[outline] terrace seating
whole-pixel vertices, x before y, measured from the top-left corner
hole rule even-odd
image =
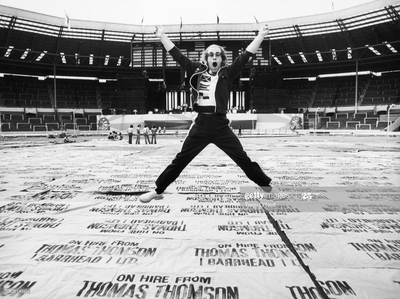
[[[367,117],[367,113],[363,112],[358,112],[360,113],[354,113],[353,117],[351,118],[355,121],[365,121],[363,120]]]
[[[1,131],[11,131],[11,124],[9,123],[3,123],[2,121],[1,126]]]
[[[314,128],[316,123],[315,119],[316,115],[318,118],[318,124],[316,129],[346,130],[377,130],[377,122],[383,117],[378,114],[381,113],[386,113],[387,106],[382,106],[382,112],[376,107],[371,107],[360,109],[358,109],[356,113],[354,107],[349,108],[339,107],[330,107],[322,109],[319,109],[317,115],[315,110],[311,108],[306,112],[304,123],[310,122],[309,128]]]
[[[75,121],[78,126],[81,125],[87,125],[88,121],[87,118],[76,118]]]
[[[371,125],[369,124],[356,124],[356,125],[355,129],[358,130],[371,130]]]
[[[346,125],[345,123],[346,129],[356,129],[357,125],[361,124],[360,123],[360,121],[346,121]]]
[[[354,101],[355,103],[354,99],[341,98],[337,98],[339,99],[336,99],[336,106],[342,107],[349,106],[354,106]]]
[[[4,99],[3,97],[3,105],[6,107],[18,107],[17,102],[15,99]]]
[[[364,124],[369,125],[371,125],[369,126],[373,129],[376,129],[377,125],[378,119],[377,117],[372,117],[374,118],[365,118],[364,120]]]
[[[290,106],[294,108],[299,108],[308,107],[309,105],[309,97],[305,96],[301,96],[303,97],[298,97],[290,100]]]
[[[326,128],[329,129],[334,129],[334,130],[342,128],[341,127],[341,123],[338,121],[330,121],[326,123]]]
[[[32,128],[33,126],[33,131],[37,132],[38,131],[47,131],[47,126],[45,125],[33,125]]]
[[[78,128],[78,126],[72,122],[67,122],[69,123],[64,123],[64,130],[77,130]]]
[[[2,105],[5,107],[36,107],[51,106],[49,95],[49,91],[46,83],[39,83],[37,79],[33,78],[23,77],[16,77],[9,76],[1,78],[0,93],[0,98],[3,98]]]
[[[31,107],[42,108],[51,108],[52,106],[50,99],[44,99],[41,98],[37,99],[31,100]]]
[[[87,114],[88,122],[90,123],[97,122],[97,114],[89,114],[88,116]]]
[[[89,131],[91,130],[91,126],[89,124],[87,125],[80,125],[76,126],[78,127],[78,130],[83,131]]]
[[[315,99],[313,102],[313,107],[331,107],[332,105],[332,100],[328,99]]]
[[[381,130],[385,129],[388,125],[387,121],[378,121],[376,127],[377,129]],[[391,123],[392,122],[389,122],[389,126]]]
[[[57,121],[56,120],[56,115],[54,114],[44,114],[42,117],[44,123],[53,122]]]
[[[338,120],[347,120],[349,117],[349,113],[336,113],[336,117],[334,117]]]
[[[331,121],[331,117],[319,117],[319,123],[318,127],[325,128],[327,127],[327,123]]]
[[[41,125],[43,122],[42,118],[30,117],[32,118],[28,118],[28,123],[32,124],[33,125]]]
[[[390,78],[390,77],[386,79],[381,77],[382,78],[376,78],[372,79],[369,86],[361,105],[365,106],[368,105],[382,105],[387,104],[398,103],[400,99],[399,89],[397,85],[398,84],[395,78]]]
[[[31,131],[32,129],[32,125],[29,123],[16,123],[16,130],[19,131]]]
[[[60,130],[60,124],[58,123],[46,123],[45,125],[47,126],[47,130],[49,131],[56,130]]]
[[[117,93],[118,87],[114,81],[100,84],[96,82],[85,82],[74,80],[57,80],[56,108],[53,109],[51,105],[53,89],[53,81],[47,82],[41,82],[34,78],[24,78],[16,77],[11,80],[8,75],[0,79],[0,108],[13,108],[37,110],[37,113],[27,113],[1,112],[2,130],[22,130],[22,128],[29,130],[62,130],[66,128],[84,130],[97,130],[97,117],[100,113],[98,106],[133,112],[129,100],[133,99],[142,103],[145,99],[145,94],[143,90]],[[386,114],[388,103],[398,103],[400,99],[400,79],[383,76],[379,78],[370,78],[370,84],[367,89],[359,110],[356,114],[354,110],[355,89],[354,78],[342,78],[318,79],[316,83],[303,80],[289,80],[285,82],[288,100],[288,106],[285,111],[297,111],[296,108],[311,109],[310,105],[327,108],[323,111],[334,109],[331,113],[318,112],[318,123],[314,122],[315,112],[307,113],[304,123],[312,128],[333,129],[344,129],[374,130],[386,128],[387,123],[381,114]],[[75,126],[74,123],[72,109],[83,111],[75,116]],[[367,87],[360,79],[359,92]],[[256,111],[271,111],[262,107]],[[136,108],[138,111],[147,113],[141,109]]]
[[[27,123],[25,116],[25,113],[24,113],[22,108],[15,108],[15,110],[9,110],[3,111],[1,112],[2,120],[1,118],[2,126],[2,130],[4,127],[4,130],[14,131],[18,130],[18,123]],[[24,126],[26,125],[21,125],[20,127]]]

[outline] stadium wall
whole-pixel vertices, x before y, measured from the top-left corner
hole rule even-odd
[[[140,124],[150,127],[154,125],[157,127],[165,128],[169,130],[188,130],[197,114],[193,113],[185,113],[183,114],[157,114],[135,115],[97,115],[97,124],[98,130],[103,130],[107,131],[112,130],[125,132],[131,124],[135,127]],[[228,118],[231,122],[230,126],[234,129],[238,129],[240,125],[244,129],[253,129],[261,131],[270,130],[287,130],[300,129],[303,123],[303,114],[227,114]]]

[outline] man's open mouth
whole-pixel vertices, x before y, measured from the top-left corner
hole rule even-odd
[[[212,65],[213,67],[217,67],[218,63],[217,65],[217,62],[213,62]]]

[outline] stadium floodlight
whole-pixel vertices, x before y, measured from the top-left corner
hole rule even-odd
[[[94,54],[90,54],[89,60],[89,64],[92,65],[93,65]]]
[[[279,59],[279,58],[274,55],[271,55],[276,62],[280,65],[282,65],[282,63]]]
[[[285,53],[286,56],[291,64],[295,64],[295,63],[291,56],[287,53]]]
[[[368,44],[364,46],[368,47],[368,49],[378,56],[382,54],[372,46],[369,46]]]
[[[332,58],[333,60],[337,60],[337,54],[335,49],[331,49],[332,54]]]
[[[20,59],[24,60],[27,56],[31,50],[30,48],[27,48],[24,52],[22,56],[21,55]]]
[[[305,64],[306,63],[308,62],[308,61],[303,52],[299,52],[300,56]]]
[[[347,57],[348,59],[352,59],[352,50],[349,46],[347,49]]]
[[[398,53],[398,52],[391,44],[386,41],[382,43],[385,44],[388,49],[393,53]]]
[[[80,64],[80,60],[79,53],[75,53],[75,62],[78,66]]]
[[[316,52],[317,56],[319,61],[322,62],[323,60],[322,56],[319,50],[314,51]]]
[[[4,57],[6,57],[6,58],[10,56],[11,53],[14,48],[14,46],[9,46],[5,54],[4,53]]]
[[[61,58],[63,64],[66,64],[66,60],[65,53],[61,52],[60,54]]]
[[[36,61],[40,61],[47,53],[47,51],[43,51],[36,59]]]
[[[104,65],[107,66],[109,62],[110,56],[111,55],[106,55],[105,58]]]

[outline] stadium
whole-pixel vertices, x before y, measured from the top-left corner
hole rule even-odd
[[[272,179],[271,188],[263,189],[250,180],[238,165],[212,143],[203,150],[165,191],[163,199],[143,204],[139,196],[153,189],[160,172],[170,164],[182,147],[195,116],[188,76],[172,58],[155,35],[155,26],[140,22],[129,24],[60,17],[0,4],[0,295],[6,298],[51,299],[81,298],[260,299],[397,298],[400,291],[400,154],[399,150],[400,106],[400,2],[393,0],[378,0],[333,12],[267,21],[270,31],[260,47],[233,83],[229,96],[227,119],[249,157]],[[192,60],[199,60],[205,48],[216,43],[225,49],[230,64],[258,34],[263,18],[247,23],[225,23],[217,16],[215,23],[192,24],[182,21],[163,25],[165,31],[182,53]],[[147,143],[139,133],[140,144],[127,143],[127,130],[132,124],[159,128],[156,143]],[[107,137],[111,131],[122,132],[123,139],[111,140]]]
[[[1,21],[1,81],[0,100],[2,132],[43,132],[73,129],[84,131],[97,131],[97,115],[137,115],[156,114],[168,115],[191,111],[188,80],[154,35],[154,26],[114,24],[59,18],[2,6]],[[342,11],[320,15],[269,22],[270,34],[250,63],[235,81],[232,87],[229,113],[300,114],[303,120],[301,129],[339,130],[398,131],[399,125],[396,121],[399,115],[399,28],[398,3],[394,1],[376,1]],[[236,24],[216,24],[192,25],[177,24],[165,26],[171,38],[185,54],[194,59],[198,58],[206,46],[217,42],[224,46],[230,61],[238,55],[255,35],[259,27],[258,23],[234,25]],[[179,129],[179,123],[165,121],[166,128]],[[257,129],[256,123],[248,120],[244,125],[247,129]],[[258,131],[264,132],[270,127],[264,124]],[[127,125],[115,129],[126,131]]]

